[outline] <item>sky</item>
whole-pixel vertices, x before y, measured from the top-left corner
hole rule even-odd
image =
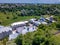
[[[57,3],[58,2],[59,4],[60,0],[0,0],[0,3]]]

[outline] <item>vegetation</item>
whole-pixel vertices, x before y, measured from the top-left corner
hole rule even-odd
[[[38,16],[26,16],[22,17],[24,16],[19,16],[15,15],[13,16],[11,12],[8,12],[8,14],[5,14],[1,12],[0,15],[0,25],[5,25],[5,26],[9,25],[14,22],[21,21],[29,20],[29,19],[37,17],[37,18],[41,18]],[[15,14],[15,13],[14,12],[14,14]]]
[[[21,36],[19,36],[16,38],[15,43],[17,43],[17,45],[60,45],[60,42],[59,42],[60,40],[58,36],[56,36],[55,31],[57,32],[56,25],[54,25],[54,23],[52,25],[41,25],[38,27],[37,31],[34,32],[28,32],[27,34]],[[55,39],[58,38],[59,40]],[[22,44],[20,44],[21,42]],[[52,33],[53,30],[53,33]],[[52,27],[53,26],[53,28]],[[18,42],[18,43],[17,43]]]
[[[8,37],[6,37],[1,40],[0,41],[0,45],[6,45],[7,40],[8,42]]]
[[[14,44],[16,43],[17,45],[60,45],[60,34],[59,33],[55,33],[57,32],[60,31],[60,4],[51,4],[49,5],[49,4],[46,4],[46,5],[45,4],[37,4],[35,5],[35,4],[32,4],[32,5],[31,4],[22,4],[20,5],[18,4],[17,6],[16,4],[1,4],[1,6],[0,6],[0,25],[5,25],[6,26],[6,25],[10,25],[12,23],[17,21],[24,21],[24,20],[28,20],[32,18],[36,18],[37,17],[37,19],[40,18],[41,15],[44,15],[45,17],[48,15],[48,16],[53,15],[55,20],[56,20],[56,23],[53,23],[48,25],[39,25],[39,26],[38,28],[37,31],[34,31],[34,32],[28,32],[27,34],[24,35],[20,35],[14,40],[15,43]],[[6,45],[6,42],[9,41],[7,39],[4,39],[1,41],[2,45]],[[13,43],[11,45],[13,45]],[[10,45],[10,44],[9,45]]]
[[[31,18],[38,17],[41,15],[60,15],[60,5],[58,4],[45,4],[47,5],[43,4],[35,4],[37,5],[33,4],[1,4],[0,7],[0,25],[5,25],[5,26],[17,21],[27,20]]]
[[[39,25],[38,29],[36,31],[33,32],[29,32],[26,34],[25,35],[22,35],[22,38],[23,38],[21,42],[21,37],[18,36],[18,37],[16,38],[16,40],[15,40],[15,44],[16,42],[19,42],[19,43],[22,42],[22,44],[21,45],[60,45],[60,34],[59,31],[60,31],[60,23],[59,22],[60,22],[60,18],[59,18],[60,16],[54,16],[54,19],[58,20],[56,22],[48,25]],[[17,38],[19,38],[20,41],[18,41],[18,39]],[[18,43],[17,45],[19,45]],[[16,40],[17,40],[17,41]]]

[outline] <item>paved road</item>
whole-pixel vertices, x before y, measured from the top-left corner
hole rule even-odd
[[[56,35],[60,33],[60,30],[59,30],[55,33],[53,34]]]

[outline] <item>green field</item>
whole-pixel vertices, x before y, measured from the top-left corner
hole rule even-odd
[[[0,25],[4,25],[5,26],[9,25],[14,22],[22,21],[31,19],[32,18],[36,18],[34,17],[40,18],[40,16],[19,16],[14,13],[10,12],[9,12],[6,14],[5,14],[1,12],[0,13],[0,20],[1,24]],[[15,19],[13,18],[16,17]],[[8,16],[8,20],[7,18]]]

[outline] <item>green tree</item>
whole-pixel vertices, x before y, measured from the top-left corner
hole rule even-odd
[[[23,37],[21,34],[20,36],[19,36],[15,39],[15,43],[18,45],[22,45]]]

